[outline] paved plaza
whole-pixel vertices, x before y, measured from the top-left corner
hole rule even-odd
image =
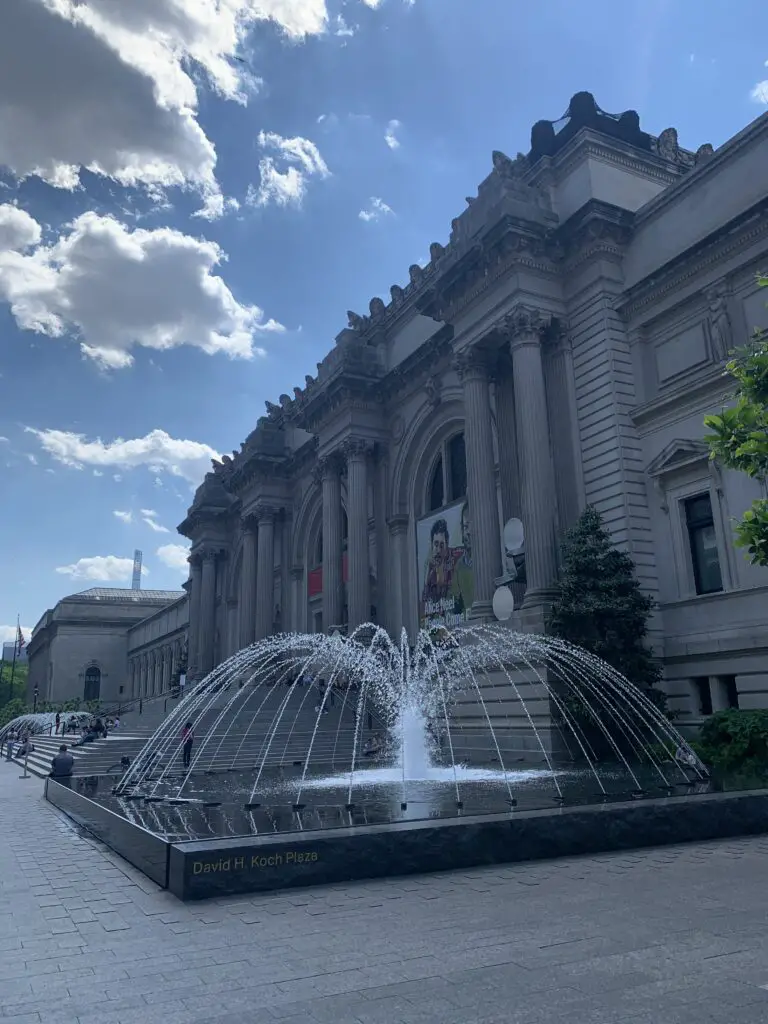
[[[542,1024],[556,1021],[571,1024],[757,1024],[768,1021],[768,837],[327,887],[183,905],[75,828],[42,800],[40,779],[18,780],[18,768],[0,764],[0,1020],[14,1024],[275,1024]]]

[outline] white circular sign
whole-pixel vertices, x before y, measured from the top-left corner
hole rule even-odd
[[[501,586],[495,592],[492,601],[493,612],[498,621],[507,621],[512,615],[514,611],[514,598],[510,589],[505,586]]]
[[[503,533],[504,546],[507,553],[517,553],[522,549],[524,542],[524,529],[521,520],[516,518],[511,518],[505,525]]]

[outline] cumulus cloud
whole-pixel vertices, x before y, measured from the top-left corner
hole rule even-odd
[[[367,208],[359,211],[358,217],[365,222],[377,221],[385,217],[394,214],[392,208],[379,197],[371,197]]]
[[[133,568],[133,559],[112,555],[84,557],[69,565],[61,566],[55,569],[56,573],[69,576],[74,579],[104,582],[123,582],[132,578]],[[146,567],[142,567],[142,574],[148,574]]]
[[[148,509],[141,509],[141,515],[143,522],[155,532],[162,533],[166,533],[170,532],[166,527],[157,522],[157,514],[154,510]]]
[[[184,185],[195,187],[208,197],[220,193],[215,177],[216,150],[197,121],[199,89],[204,82],[226,99],[244,104],[259,82],[247,63],[235,59],[255,22],[270,20],[294,40],[324,32],[329,22],[325,0],[61,0],[2,0],[3,30],[0,34],[0,161],[18,177],[38,176],[54,186],[71,189],[78,185],[82,168],[111,178],[123,185],[161,187]]]
[[[52,337],[77,334],[83,354],[105,368],[118,369],[131,365],[134,345],[163,350],[189,344],[209,354],[222,352],[233,358],[249,358],[264,351],[254,343],[256,333],[282,332],[282,324],[265,319],[259,307],[239,304],[222,278],[212,272],[226,257],[214,242],[192,237],[170,228],[130,230],[114,218],[89,212],[77,218],[58,239],[24,254],[12,248],[0,250],[0,297],[8,302],[19,327]],[[5,216],[17,241],[31,237],[32,224],[19,220],[17,207],[0,206],[0,216]]]
[[[39,243],[41,236],[41,229],[39,224],[25,211],[19,208],[14,204],[1,204],[0,209],[0,252],[5,251],[21,252]]]
[[[156,474],[165,473],[198,483],[210,469],[210,460],[220,458],[219,454],[207,444],[189,440],[173,438],[164,431],[155,429],[142,438],[116,440],[106,443],[99,439],[89,440],[82,434],[56,430],[40,430],[27,427],[26,431],[36,436],[43,450],[58,462],[75,469],[91,466],[127,469],[146,467]],[[123,477],[117,472],[113,479],[118,480]]]
[[[262,158],[259,164],[259,188],[249,187],[247,201],[250,205],[265,206],[271,203],[280,206],[300,206],[305,196],[309,179],[313,177],[326,178],[330,176],[330,172],[316,145],[309,140],[301,137],[287,138],[275,133],[260,131],[257,141],[261,148],[276,153]]]
[[[163,564],[172,569],[177,570],[185,575],[188,573],[188,558],[190,549],[188,545],[180,544],[167,544],[158,548],[156,552],[157,556]]]
[[[133,520],[133,515],[131,511],[117,510],[113,510],[113,515],[122,522],[126,524],[131,524]]]
[[[764,80],[756,84],[751,93],[751,96],[754,101],[764,104],[768,104],[768,80]]]
[[[0,625],[0,644],[5,643],[13,643],[17,638],[17,626],[15,625]],[[21,630],[26,642],[28,642],[32,631],[32,627],[26,627],[22,625]]]
[[[385,135],[385,142],[390,149],[398,149],[401,144],[396,134],[401,126],[401,122],[396,119],[392,119],[388,123]]]

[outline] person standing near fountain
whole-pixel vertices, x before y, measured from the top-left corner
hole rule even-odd
[[[194,734],[192,722],[188,721],[184,727],[181,736],[183,759],[183,765],[186,770],[190,767],[191,759],[191,754],[194,741]]]

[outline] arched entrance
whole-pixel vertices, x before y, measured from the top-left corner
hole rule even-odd
[[[85,671],[84,686],[84,701],[90,701],[100,700],[101,671],[97,666],[91,666]]]

